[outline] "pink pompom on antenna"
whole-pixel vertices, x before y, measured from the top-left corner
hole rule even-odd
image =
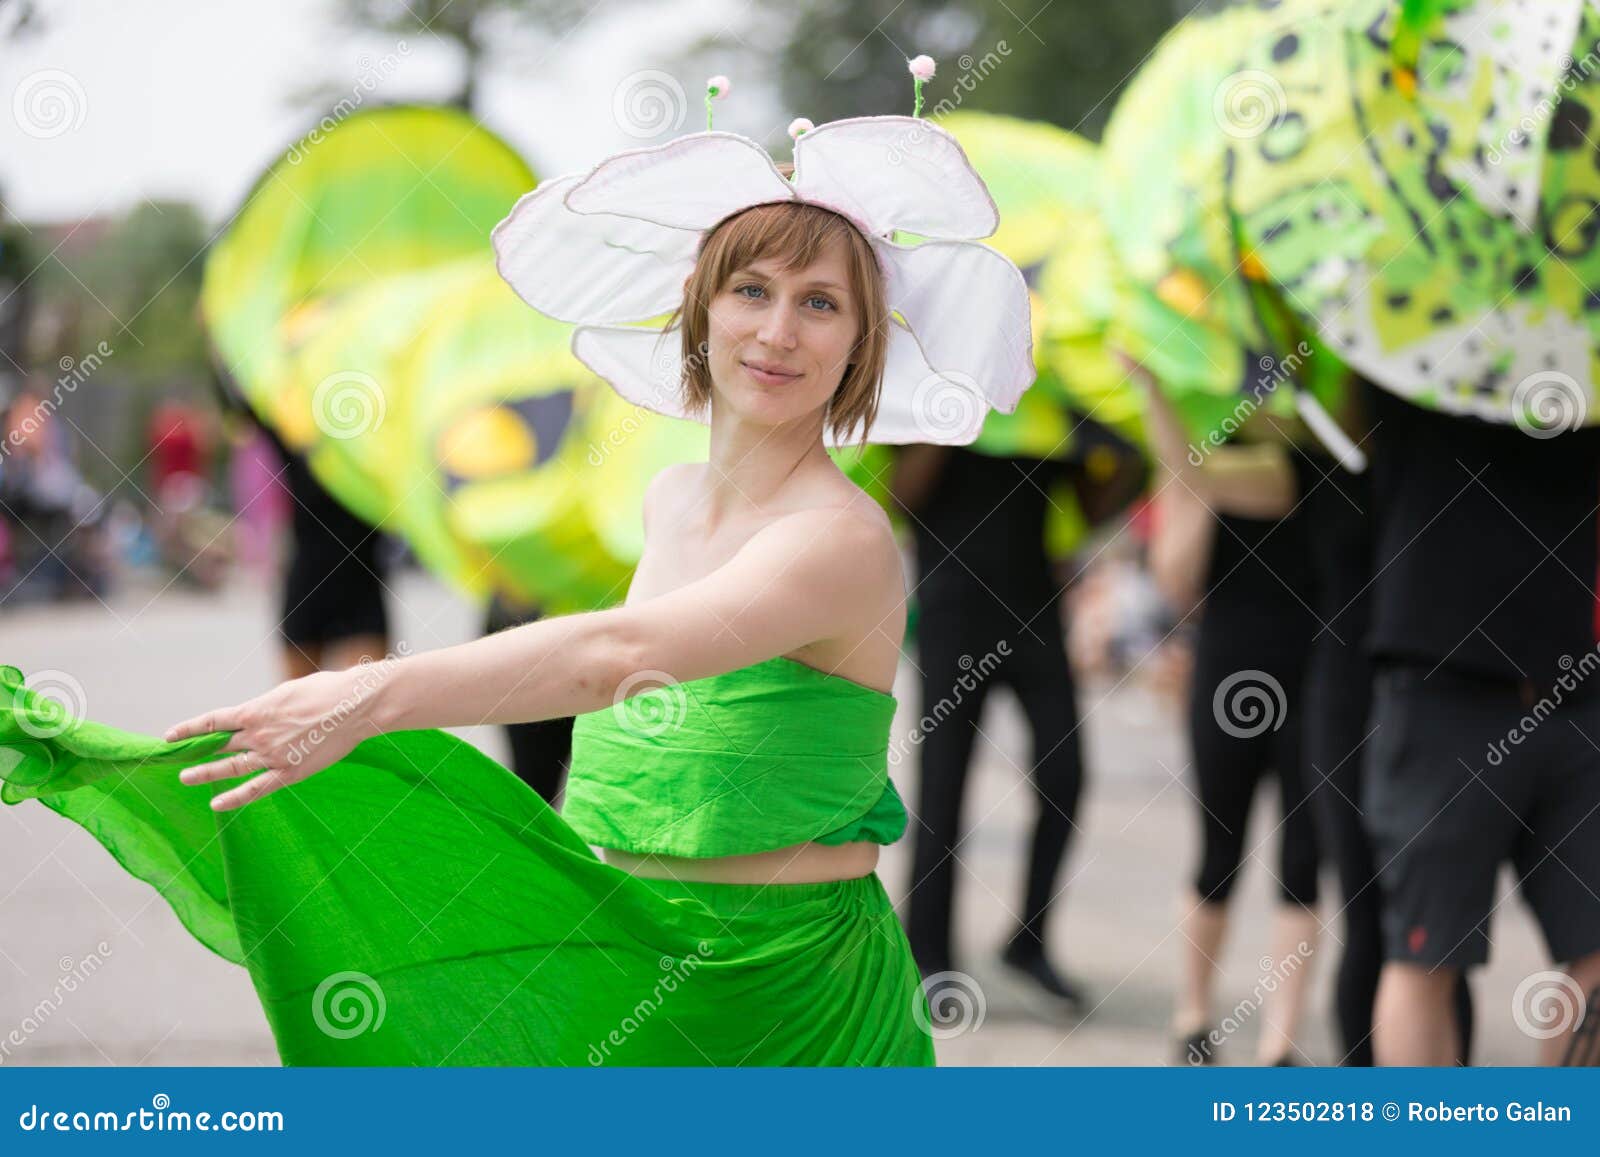
[[[788,135],[795,140],[804,133],[810,131],[815,127],[812,121],[803,117],[797,117],[788,126]]]
[[[707,89],[712,97],[720,99],[725,97],[731,89],[731,82],[727,76],[719,74],[709,78],[707,82]]]
[[[936,67],[935,61],[927,55],[918,55],[908,61],[908,67],[911,74],[916,80],[927,81],[935,75]]]

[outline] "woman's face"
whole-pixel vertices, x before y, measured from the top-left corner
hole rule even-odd
[[[776,260],[762,259],[734,272],[708,306],[708,356],[716,406],[726,407],[750,422],[773,425],[800,419],[823,408],[840,384],[859,336],[860,307],[849,290],[846,241],[836,237],[810,266],[783,271]]]

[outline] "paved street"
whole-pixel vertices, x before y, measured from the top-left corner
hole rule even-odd
[[[1185,786],[1183,744],[1174,710],[1131,685],[1084,691],[1090,789],[1066,876],[1072,880],[1052,935],[1056,955],[1093,991],[1094,1011],[1078,1023],[1041,1022],[1021,1010],[988,963],[1020,900],[1023,855],[1033,801],[1016,768],[1027,757],[1020,715],[1003,691],[988,709],[966,815],[977,826],[962,849],[958,917],[963,969],[976,977],[986,1004],[982,1027],[938,1042],[942,1065],[1150,1065],[1170,1061],[1167,1024],[1183,938],[1176,927],[1177,897],[1194,855],[1196,803]],[[153,890],[127,876],[87,834],[34,804],[0,810],[0,1040],[32,1016],[63,974],[93,952],[104,962],[0,1059],[0,1064],[276,1064],[276,1055],[247,976],[194,943]],[[256,694],[275,678],[272,598],[243,585],[217,597],[176,590],[122,594],[111,605],[7,611],[0,618],[0,660],[28,671],[65,670],[81,683],[94,719],[152,734],[191,713]],[[1525,976],[1546,967],[1537,933],[1519,903],[1511,899],[1496,914],[1494,964],[1476,978],[1480,1063],[1528,1063],[1537,1046],[1512,1024],[1512,992]],[[1259,979],[1274,888],[1273,799],[1261,800],[1248,845],[1263,845],[1235,896],[1236,927],[1226,949],[1219,1014],[1248,998]],[[410,573],[398,580],[395,620],[401,638],[421,650],[470,638],[476,613],[426,577]],[[1327,876],[1323,915],[1331,924],[1315,959],[1315,999],[1303,1042],[1308,1064],[1337,1060],[1328,1022],[1328,981],[1339,929],[1332,877]],[[909,848],[904,840],[885,854],[880,872],[896,898],[908,888]],[[1250,1063],[1257,1027],[1248,1014],[1223,1048],[1224,1063]],[[901,668],[899,733],[905,734],[916,706],[910,666]],[[895,770],[903,796],[915,804],[915,758]],[[497,731],[466,733],[498,758],[505,752]]]

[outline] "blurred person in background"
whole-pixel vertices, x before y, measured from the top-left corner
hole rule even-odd
[[[1068,661],[1059,581],[1044,544],[1051,487],[1064,476],[1081,483],[1084,462],[998,457],[953,447],[915,445],[898,454],[892,488],[895,499],[911,517],[916,545],[919,659],[923,716],[939,721],[923,739],[907,922],[907,934],[924,977],[955,971],[953,924],[955,870],[962,841],[961,810],[984,702],[992,684],[1005,684],[1015,694],[1028,722],[1032,747],[1024,771],[1037,805],[1020,913],[999,957],[1008,974],[1052,1010],[1081,1011],[1087,1001],[1081,984],[1058,971],[1048,958],[1046,925],[1058,898],[1057,878],[1075,825],[1084,778],[1073,675]],[[1096,487],[1078,486],[1090,523],[1120,509],[1143,482],[1125,469]]]
[[[1365,829],[1361,804],[1372,700],[1373,672],[1366,649],[1371,622],[1374,504],[1371,470],[1353,473],[1327,455],[1310,450],[1306,456],[1312,471],[1297,475],[1296,506],[1312,531],[1309,546],[1317,586],[1313,604],[1323,625],[1314,640],[1307,677],[1304,740],[1312,800],[1323,852],[1337,873],[1341,894],[1339,959],[1335,967],[1334,1010],[1341,1065],[1373,1065],[1373,1011],[1382,963],[1382,898],[1374,849]],[[1456,986],[1454,1014],[1458,1030],[1460,1064],[1470,1060],[1473,1012],[1471,990],[1463,974]],[[1363,388],[1352,389],[1343,425],[1354,430],[1365,427]]]
[[[1295,507],[1295,495],[1312,468],[1303,455],[1276,442],[1229,444],[1197,456],[1178,414],[1151,378],[1140,372],[1149,397],[1148,429],[1160,466],[1150,564],[1159,587],[1181,615],[1201,613],[1187,717],[1200,822],[1200,863],[1183,905],[1184,958],[1174,1021],[1178,1064],[1216,1063],[1213,1004],[1218,967],[1227,931],[1229,898],[1246,854],[1246,828],[1258,785],[1270,774],[1278,779],[1281,818],[1275,879],[1280,900],[1271,937],[1270,957],[1276,981],[1263,1003],[1256,1058],[1262,1065],[1296,1065],[1305,1057],[1296,1043],[1319,932],[1317,835],[1307,789],[1302,742],[1303,678],[1318,620],[1306,601],[1314,584],[1307,527]]]
[[[294,453],[268,425],[257,423],[283,463],[280,475],[290,499],[290,540],[281,596],[278,632],[282,643],[282,667],[287,680],[322,671],[341,670],[384,658],[389,652],[389,628],[379,531],[349,512],[318,483],[303,455]],[[230,414],[254,421],[253,414],[213,355],[213,386],[220,405]],[[257,501],[266,499],[266,490],[258,492]]]
[[[156,406],[146,426],[148,475],[156,539],[164,559],[180,580],[212,591],[221,586],[231,562],[230,519],[214,507],[210,478],[214,442],[207,413],[181,399],[169,397]]]
[[[1378,866],[1385,956],[1374,1014],[1374,1057],[1383,1065],[1450,1065],[1463,1054],[1454,1006],[1465,972],[1488,959],[1500,865],[1510,860],[1554,962],[1566,972],[1543,991],[1574,1011],[1539,1046],[1543,1064],[1560,1063],[1600,983],[1600,671],[1600,428],[1525,430],[1422,409],[1384,390],[1371,388],[1375,529],[1370,644],[1375,676],[1361,807]]]
[[[98,521],[102,506],[97,492],[85,481],[74,462],[67,430],[57,418],[47,379],[35,375],[15,397],[5,414],[3,445],[6,468],[0,474],[0,511],[11,520],[16,580],[6,597],[50,599],[79,596],[100,597],[108,583]]]

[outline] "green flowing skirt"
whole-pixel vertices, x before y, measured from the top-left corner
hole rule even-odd
[[[208,801],[227,786],[185,787],[177,772],[206,760],[227,741],[222,734],[170,743],[72,719],[25,687],[15,668],[0,668],[0,798],[11,805],[32,798],[84,827],[132,874],[156,887],[188,929],[211,950],[248,968],[285,1065],[932,1065],[934,1058],[926,1000],[903,932],[878,877],[799,885],[709,884],[641,879],[603,862],[534,791],[470,745],[438,731],[402,732],[369,739],[335,766],[234,813],[213,813]]]

